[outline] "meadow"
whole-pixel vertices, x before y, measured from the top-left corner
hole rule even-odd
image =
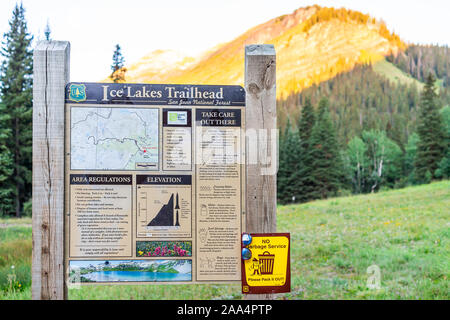
[[[278,299],[449,299],[450,253],[450,180],[430,184],[370,194],[316,201],[298,205],[279,206],[277,216],[278,232],[291,232],[291,259],[292,289],[291,293],[276,295]],[[0,219],[0,299],[31,299],[31,218],[18,219]],[[83,286],[79,289],[75,288],[69,290],[69,299],[242,299],[239,284],[229,285],[157,285]],[[368,288],[368,266],[379,266],[381,281],[378,289]]]

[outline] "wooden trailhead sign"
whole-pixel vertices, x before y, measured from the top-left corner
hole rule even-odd
[[[32,299],[68,299],[68,284],[157,283],[172,284],[238,282],[242,279],[241,233],[276,233],[277,116],[276,99],[276,55],[273,45],[249,45],[245,47],[245,87],[222,85],[174,85],[70,82],[70,43],[66,41],[39,41],[34,49],[33,68],[33,90],[32,251]],[[247,294],[246,298],[272,299],[272,294],[256,294]]]
[[[241,234],[245,229],[245,90],[239,86],[169,85],[145,84],[70,83],[65,86],[65,260],[69,283],[95,284],[130,283],[178,283],[233,282],[241,280]]]

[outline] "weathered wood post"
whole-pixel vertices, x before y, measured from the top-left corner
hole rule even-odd
[[[246,111],[247,148],[246,152],[247,166],[246,203],[246,228],[248,233],[267,233],[276,232],[276,187],[277,153],[278,148],[277,141],[276,84],[276,53],[273,45],[250,45],[245,47],[245,71]],[[273,299],[273,294],[263,295],[246,295],[246,299]],[[251,153],[258,151],[256,155]]]
[[[39,41],[34,51],[33,110],[33,127],[32,204],[32,237],[33,241],[32,258],[32,299],[64,299],[68,296],[65,282],[64,257],[64,125],[65,113],[64,109],[65,87],[69,80],[69,65],[70,43],[65,41]]]

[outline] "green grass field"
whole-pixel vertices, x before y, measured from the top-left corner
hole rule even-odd
[[[291,253],[292,293],[277,295],[281,299],[450,299],[449,277],[450,267],[450,180],[437,183],[368,195],[338,198],[297,205],[278,206],[278,231],[291,233],[292,248]],[[0,220],[0,299],[30,299],[30,289],[31,233],[30,219],[20,220]],[[123,285],[119,286],[84,286],[80,289],[70,289],[69,299],[241,299],[240,285]],[[381,273],[380,289],[369,289],[367,285],[368,278],[367,267],[377,264]]]
[[[410,85],[415,84],[420,91],[423,90],[424,85],[425,84],[421,82],[398,68],[393,64],[389,62],[384,58],[373,65],[373,70],[377,73],[383,75],[393,82],[399,82],[403,84]]]

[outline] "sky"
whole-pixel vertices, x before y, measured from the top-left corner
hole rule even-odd
[[[51,37],[55,40],[66,40],[71,42],[71,81],[99,81],[109,75],[115,45],[120,44],[127,64],[133,63],[143,56],[157,49],[173,49],[191,55],[197,54],[218,44],[230,41],[252,27],[284,14],[288,14],[301,7],[314,4],[331,7],[344,7],[366,13],[385,22],[390,30],[398,34],[405,42],[412,43],[450,45],[450,20],[448,16],[450,9],[450,0],[319,0],[314,1],[304,0],[167,0],[163,1],[149,0],[22,0],[29,30],[34,36],[36,40],[44,38],[44,30],[48,20],[52,32]],[[12,12],[17,0],[0,0],[0,36],[8,31]]]
[[[86,267],[90,265],[96,266],[100,264],[104,264],[106,260],[97,260],[81,261],[71,260],[69,265],[76,267]],[[143,261],[141,260],[108,260],[111,266],[115,266],[122,263],[128,263],[136,261],[141,262]],[[160,262],[169,261],[167,260],[159,259],[161,260],[147,260],[147,262],[156,261]]]
[[[96,266],[99,264],[104,264],[105,260],[93,261],[93,260],[91,261],[70,261],[70,265],[73,267],[86,267],[90,265]],[[117,264],[129,262],[130,260],[109,260],[111,265],[117,265]]]

